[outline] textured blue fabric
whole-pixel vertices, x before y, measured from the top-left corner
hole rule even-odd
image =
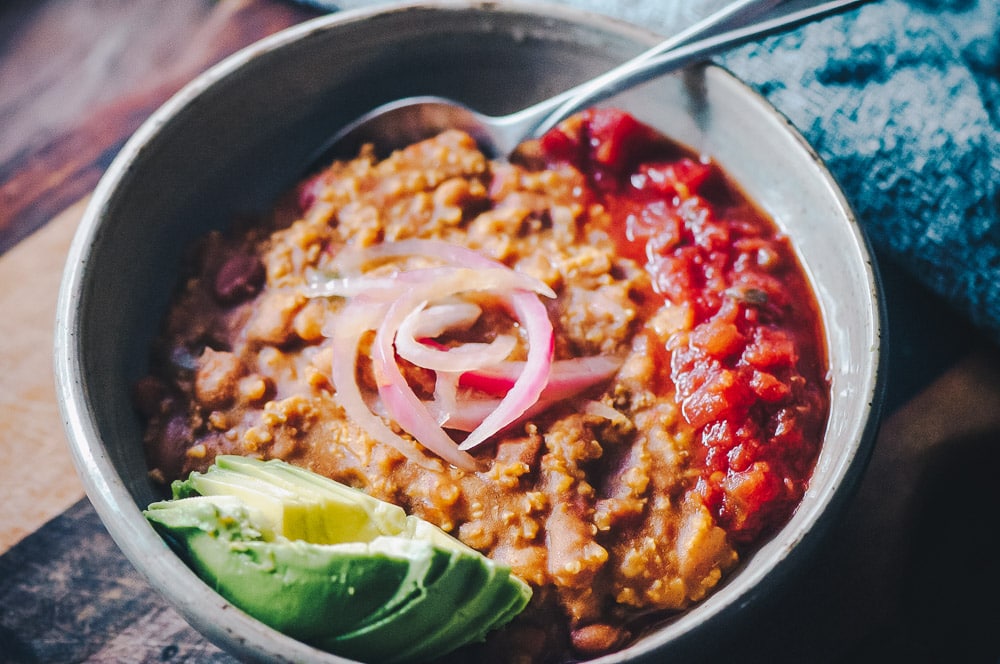
[[[935,293],[940,294],[995,340],[1000,340],[1000,11],[995,0],[885,0],[725,55],[718,60],[767,97],[807,137],[838,180],[876,248]]]
[[[943,298],[996,341],[1000,341],[1000,0],[878,0],[854,10],[813,23],[715,58],[760,92],[797,127],[825,161],[842,188],[880,256],[887,257],[930,290]],[[719,0],[561,0],[565,3],[611,15],[664,32],[688,25],[724,3]],[[309,0],[310,4],[331,9],[374,5],[374,0]]]

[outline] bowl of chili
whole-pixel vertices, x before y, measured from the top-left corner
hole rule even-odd
[[[507,201],[564,190],[578,204],[573,228],[585,228],[588,250],[609,249],[607,272],[578,291],[628,281],[626,310],[640,316],[615,343],[570,332],[573,308],[549,309],[568,342],[555,337],[543,371],[522,362],[514,375],[484,364],[463,372],[463,388],[493,399],[498,410],[526,374],[548,376],[532,402],[573,400],[594,421],[615,423],[627,400],[623,367],[645,366],[671,415],[636,406],[626,413],[643,443],[608,456],[597,479],[587,478],[594,495],[584,519],[616,571],[594,573],[587,586],[602,589],[601,609],[579,601],[579,578],[561,584],[557,571],[538,585],[561,606],[611,614],[594,620],[555,609],[567,626],[537,661],[629,661],[691,651],[765,595],[816,548],[849,499],[864,469],[877,426],[882,384],[881,307],[877,274],[864,237],[843,195],[821,161],[785,118],[727,71],[701,64],[642,86],[574,117],[524,149],[521,164],[494,164],[466,179],[465,190],[483,185],[471,208],[477,225],[487,202],[495,213]],[[232,219],[259,215],[294,190],[297,217],[308,218],[343,180],[343,164],[316,175],[301,171],[318,145],[346,122],[383,102],[415,94],[438,94],[500,116],[608,69],[659,40],[644,29],[578,10],[511,3],[423,3],[322,17],[264,40],[201,75],[153,115],[123,149],[98,187],[71,250],[60,297],[55,364],[65,426],[87,492],[117,544],[155,587],[207,638],[240,656],[263,660],[346,661],[283,635],[236,610],[172,554],[142,516],[142,509],[162,495],[162,480],[223,438],[199,439],[189,411],[180,437],[171,404],[141,398],[168,310],[193,277],[179,268],[201,237],[232,232]],[[625,579],[646,576],[655,557],[637,554],[664,522],[630,517],[622,494],[627,457],[649,455],[664,420],[680,421],[670,440],[686,440],[683,491],[642,497],[639,513],[690,503],[722,540],[707,569],[686,577],[679,597]],[[223,308],[259,295],[274,268],[222,252],[206,262],[206,295]],[[413,239],[408,251],[465,269],[483,268],[482,257],[503,254],[491,243],[508,231],[494,231],[471,243],[478,257],[454,259],[434,235]],[[443,460],[461,467],[466,454],[496,467],[501,445],[480,445],[510,425],[524,424],[519,415],[476,438],[480,452],[457,445]],[[437,433],[419,421],[402,439],[424,454]],[[548,201],[536,220],[543,233],[558,225],[564,201]],[[581,359],[609,367],[600,384],[573,378]],[[701,531],[693,517],[670,524],[672,542]],[[187,357],[179,344],[170,360],[197,374],[205,356]],[[302,324],[297,337],[270,344],[284,352],[308,340]],[[531,295],[565,287],[565,270]],[[437,421],[454,420],[477,404],[469,400]],[[560,525],[551,506],[538,538]],[[550,456],[536,456],[527,474],[540,476]],[[450,137],[453,154],[472,155],[475,148]],[[157,430],[161,454],[148,451],[149,429]],[[512,316],[512,329],[531,329],[531,319]],[[383,405],[405,421],[407,406]],[[347,261],[364,281],[363,259]],[[252,278],[225,279],[237,266]],[[489,413],[467,427],[473,438]],[[320,288],[345,287],[329,276]],[[460,346],[453,335],[438,352]]]

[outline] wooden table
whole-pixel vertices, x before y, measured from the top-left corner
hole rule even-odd
[[[126,138],[169,95],[212,63],[256,39],[316,15],[312,10],[274,0],[141,0],[113,2],[14,0],[0,6],[0,281],[0,555],[0,661],[29,661],[31,653],[46,653],[42,661],[108,660],[226,659],[151,595],[145,604],[125,606],[113,597],[87,598],[92,589],[80,579],[59,590],[59,597],[82,596],[78,615],[25,630],[15,619],[10,597],[52,603],[52,572],[46,570],[45,549],[55,537],[72,538],[77,527],[101,534],[71,462],[56,405],[51,367],[52,322],[64,257],[89,192]],[[991,534],[1000,503],[993,486],[1000,447],[1000,353],[890,264],[884,264],[890,314],[890,374],[886,416],[866,477],[844,518],[823,549],[738,637],[762,661],[998,661],[997,609],[984,601],[999,585]],[[121,632],[79,617],[96,603],[119,608],[133,630]],[[101,539],[102,553],[132,591],[149,593],[111,544]],[[65,643],[51,641],[56,628],[65,634]],[[41,588],[17,578],[35,579]]]

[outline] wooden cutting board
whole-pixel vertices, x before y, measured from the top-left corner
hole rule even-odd
[[[52,356],[56,303],[60,279],[70,243],[85,206],[84,200],[75,204],[0,258],[0,419],[0,554],[85,495],[70,456],[56,401]]]

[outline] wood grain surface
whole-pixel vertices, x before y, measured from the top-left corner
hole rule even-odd
[[[67,250],[85,204],[80,201],[10,252],[0,257],[0,362],[0,487],[3,495],[0,504],[0,553],[81,498],[83,490],[70,457],[56,402],[52,362],[52,350],[57,293]]]
[[[0,4],[0,137],[0,254],[6,251],[91,190],[127,138],[161,104],[197,74],[237,50],[269,34],[318,14],[295,4],[261,0],[188,0],[168,3],[157,0],[53,1],[39,2],[21,0]]]
[[[56,296],[67,249],[86,197],[126,139],[161,103],[199,73],[241,47],[318,14],[293,3],[259,0],[186,0],[178,3],[157,0],[9,1],[0,4],[0,182],[0,431],[0,553],[84,495],[69,459],[54,398],[51,350]],[[32,460],[30,474],[24,464]]]

